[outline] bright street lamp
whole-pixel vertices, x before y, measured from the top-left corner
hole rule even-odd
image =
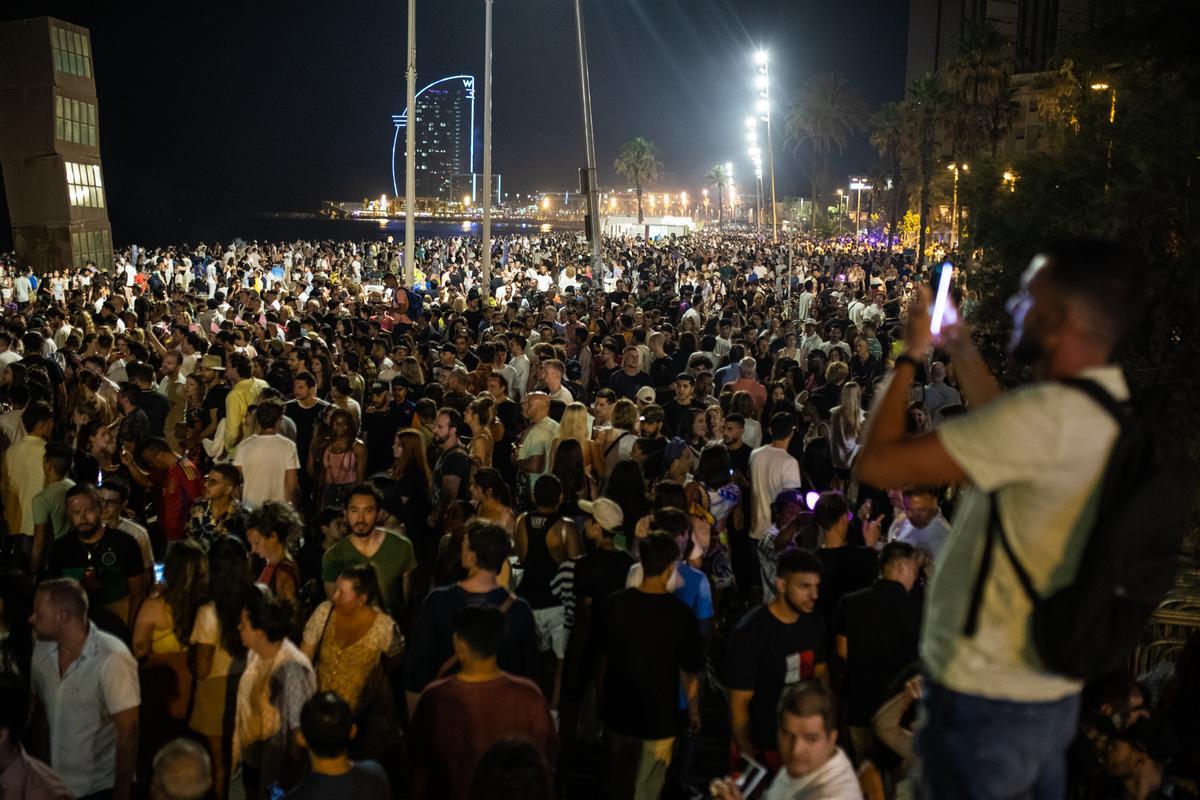
[[[753,82],[758,91],[758,99],[754,105],[759,119],[767,124],[767,146],[768,166],[770,174],[771,193],[772,241],[778,243],[778,221],[775,189],[770,94],[769,62],[767,50],[761,49],[754,52],[754,61],[757,73]],[[761,181],[762,168],[761,159],[761,150],[757,156],[752,156],[756,181]],[[761,218],[761,207],[756,215]],[[758,191],[759,197],[763,194],[760,187]],[[753,142],[754,148],[757,149],[757,143]]]
[[[754,53],[754,60],[756,65],[765,66],[768,61],[768,55],[766,51],[760,49]]]

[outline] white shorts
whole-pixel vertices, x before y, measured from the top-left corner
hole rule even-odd
[[[566,634],[565,629],[565,611],[563,605],[540,609],[532,610],[536,631],[539,651],[553,650],[556,657],[561,660],[565,655]]]

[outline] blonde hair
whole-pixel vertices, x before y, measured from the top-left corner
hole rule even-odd
[[[561,440],[572,439],[578,441],[584,446],[588,440],[587,421],[588,412],[586,407],[583,403],[576,401],[567,406],[560,421],[557,438]]]
[[[843,438],[848,440],[857,438],[862,430],[863,416],[861,408],[861,386],[856,382],[852,380],[845,383],[842,388],[840,405],[831,411],[831,422],[837,426]]]

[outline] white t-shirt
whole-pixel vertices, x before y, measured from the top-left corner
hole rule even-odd
[[[839,747],[833,756],[823,765],[812,772],[795,779],[784,768],[778,772],[764,796],[764,800],[862,800],[863,796],[852,763]]]
[[[939,513],[929,524],[922,528],[916,527],[904,516],[897,517],[893,522],[888,532],[887,540],[905,542],[920,550],[926,551],[936,559],[951,533],[950,523]]]
[[[753,523],[750,534],[754,540],[761,539],[771,525],[771,506],[778,494],[784,490],[798,488],[802,486],[799,464],[793,456],[785,450],[768,444],[756,449],[751,453],[749,461],[751,486],[753,494]]]
[[[256,434],[238,444],[233,464],[242,470],[244,483],[243,488],[243,503],[255,509],[267,500],[286,501],[285,478],[287,470],[300,468],[296,443],[281,434],[260,435]]]
[[[50,766],[76,796],[80,797],[114,788],[116,776],[116,728],[110,717],[141,705],[137,663],[130,652],[119,639],[89,624],[87,639],[80,655],[68,668],[64,676],[59,674],[57,642],[38,641],[35,646],[31,668],[33,693],[44,706],[50,733]]]
[[[983,597],[977,634],[967,639],[962,632],[982,556],[990,513],[989,494],[995,492],[1004,533],[1041,597],[1072,583],[1097,512],[1096,491],[1119,429],[1109,413],[1081,391],[1053,382],[1024,387],[943,425],[936,434],[950,457],[963,469],[973,488],[964,493],[956,510],[951,533],[938,558],[926,601],[920,653],[933,678],[956,692],[1018,702],[1051,702],[1081,691],[1082,683],[1050,672],[1041,665],[1031,640],[1030,621],[1032,607],[1007,557],[994,553],[991,572]],[[1078,376],[1096,381],[1120,401],[1128,398],[1128,389],[1119,368],[1108,366],[1085,370]]]

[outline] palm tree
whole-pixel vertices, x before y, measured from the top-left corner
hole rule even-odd
[[[910,160],[919,183],[919,209],[918,264],[923,264],[925,256],[926,231],[930,210],[931,184],[935,165],[939,134],[948,102],[948,95],[936,76],[928,74],[924,77],[914,80],[908,90],[908,96],[901,106],[901,113],[903,118],[904,152]]]
[[[892,193],[887,245],[889,251],[896,237],[901,199],[904,195],[901,158],[904,141],[904,119],[900,103],[887,103],[872,117],[870,143],[887,163],[892,174]]]
[[[657,180],[663,164],[658,160],[657,146],[652,142],[639,136],[622,144],[614,163],[614,167],[621,176],[634,183],[635,187],[639,225],[644,223],[642,200],[643,185],[652,183]],[[646,239],[650,237],[646,225]]]
[[[789,110],[786,130],[796,152],[807,148],[810,160],[810,178],[813,200],[812,223],[814,227],[820,180],[828,171],[829,158],[835,153],[842,154],[850,137],[866,129],[868,107],[856,89],[841,74],[829,73],[814,76],[800,90],[799,99]]]
[[[723,226],[722,202],[722,195],[723,189],[727,188],[730,184],[731,177],[727,172],[723,163],[714,165],[705,178],[707,186],[716,188],[718,212],[718,227]]]
[[[950,113],[953,158],[969,153],[986,139],[994,157],[998,145],[1011,127],[1018,109],[1013,97],[1011,77],[1015,69],[1012,44],[989,23],[983,22],[968,28],[960,42],[957,56],[947,67],[945,74],[948,89],[957,99],[956,108]]]

